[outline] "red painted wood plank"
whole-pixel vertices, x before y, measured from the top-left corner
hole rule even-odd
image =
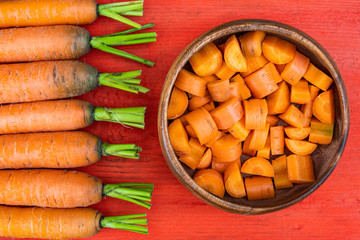
[[[98,135],[104,140],[112,143],[123,142],[133,142],[143,147],[142,160],[128,160],[112,157],[105,157],[98,164],[80,169],[101,178],[106,183],[131,181],[155,183],[152,209],[148,210],[122,201],[108,198],[93,207],[103,212],[105,216],[146,212],[148,214],[150,235],[146,236],[115,230],[105,229],[91,239],[113,240],[118,239],[295,239],[360,239],[360,231],[358,227],[360,223],[360,151],[358,147],[360,142],[360,86],[359,82],[360,70],[359,66],[360,44],[360,2],[356,0],[316,0],[247,1],[225,0],[185,0],[179,1],[145,0],[145,17],[133,19],[143,24],[153,22],[157,25],[154,29],[158,34],[158,42],[136,47],[123,47],[122,49],[157,62],[155,67],[151,68],[94,50],[81,59],[104,72],[121,71],[143,69],[143,84],[152,91],[145,95],[134,95],[105,87],[101,87],[81,97],[95,104],[107,107],[148,105],[145,130],[129,129],[116,124],[106,123],[96,123],[86,130]],[[347,87],[351,112],[351,126],[349,138],[343,157],[329,179],[313,194],[299,203],[279,212],[258,216],[243,216],[226,213],[205,204],[192,195],[177,181],[168,168],[162,155],[158,142],[156,119],[158,103],[163,81],[173,61],[183,48],[196,37],[205,31],[224,22],[246,18],[260,18],[278,21],[291,25],[307,33],[322,44],[337,62]],[[106,18],[101,17],[92,24],[85,27],[94,35],[106,34],[125,29],[123,25]],[[107,0],[98,0],[99,3],[115,2]]]

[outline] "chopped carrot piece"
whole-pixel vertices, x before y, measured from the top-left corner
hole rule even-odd
[[[195,132],[191,126],[190,125],[186,125],[185,128],[185,129],[187,133],[190,137],[197,138],[197,136]]]
[[[282,155],[274,160],[272,160],[272,165],[274,169],[274,184],[276,189],[280,189],[289,188],[293,187],[292,181],[291,183],[288,176],[287,164],[287,160],[286,155]]]
[[[230,162],[219,162],[212,160],[211,167],[211,169],[213,169],[219,172],[219,173],[223,174],[225,173],[225,169],[231,164],[234,162],[238,162],[237,163],[240,167],[241,163],[240,159],[237,159],[237,160]]]
[[[198,165],[200,161],[200,158],[192,154],[188,155],[183,155],[179,156],[179,161],[183,162],[185,164],[190,168],[193,170],[195,170]]]
[[[209,142],[204,145],[210,148],[214,145],[216,141],[225,136],[225,133],[221,131],[218,131],[216,138]]]
[[[274,64],[279,74],[281,75],[281,74],[284,69],[286,64]]]
[[[313,65],[311,62],[308,67],[306,72],[303,77],[312,84],[324,91],[327,91],[333,81],[334,80]]]
[[[258,56],[245,56],[247,67],[247,71],[243,72],[240,73],[242,77],[246,77],[252,73],[256,71],[264,66],[270,62],[263,56],[265,55],[262,55]]]
[[[311,85],[309,85],[309,87],[310,97],[312,101],[318,96],[320,89],[318,87]]]
[[[224,175],[225,188],[227,193],[231,196],[237,198],[241,198],[245,196],[246,196],[245,186],[240,172],[239,165],[236,161],[226,167]]]
[[[270,115],[269,114],[266,118],[266,123],[269,123],[270,125],[270,127],[276,126],[276,125],[280,119],[278,117]]]
[[[260,200],[273,198],[275,197],[275,193],[273,184],[272,179],[268,177],[255,176],[253,177],[249,177],[245,178],[245,186],[248,200],[252,201],[253,200]]]
[[[220,102],[225,102],[229,100],[230,98],[230,84],[229,80],[216,80],[218,81],[209,82],[207,86],[213,101]]]
[[[249,147],[252,150],[260,150],[264,148],[266,143],[267,138],[269,133],[269,129],[270,127],[269,123],[266,123],[266,125],[264,129],[255,129],[250,140]]]
[[[224,49],[224,59],[226,63],[229,68],[236,72],[243,72],[247,71],[247,67],[245,58],[240,47],[240,45],[235,35],[233,35],[226,41]]]
[[[305,156],[291,155],[287,157],[287,164],[288,174],[289,180],[293,183],[310,183],[315,181],[314,171],[312,159],[310,155]]]
[[[203,145],[215,139],[218,133],[218,129],[216,125],[209,112],[202,108],[200,108],[186,114],[186,119],[195,132],[197,137],[202,145]]]
[[[305,139],[310,133],[311,129],[310,127],[297,128],[288,126],[284,128],[284,130],[286,134],[290,139],[297,140],[301,140]]]
[[[250,131],[250,132],[244,142],[243,147],[243,154],[250,156],[255,156],[256,154],[256,150],[250,149],[250,140],[252,139],[253,131]]]
[[[294,57],[290,62],[286,64],[282,72],[281,73],[281,78],[285,80],[287,82],[292,85],[294,85],[302,78],[306,71],[308,67],[310,60],[306,57],[300,53],[296,51]]]
[[[313,115],[313,101],[318,95],[320,89],[310,84],[309,89],[311,101],[309,101],[303,105],[301,107],[301,111],[304,115],[303,127],[307,128],[308,127],[310,126],[310,122]]]
[[[282,81],[280,76],[277,71],[273,63],[270,62],[255,72],[244,78],[244,80],[255,98],[263,98],[274,92],[278,89],[278,87],[277,83],[281,82]]]
[[[203,108],[207,110],[209,112],[215,109],[215,106],[214,101],[210,101],[210,102],[204,105],[203,104]]]
[[[249,159],[244,162],[241,168],[241,172],[244,173],[255,175],[257,175],[267,177],[273,177],[274,175],[274,170],[270,162],[264,158],[260,157],[254,157]]]
[[[241,44],[242,49],[246,57],[247,56],[260,56],[262,53],[262,43],[266,35],[266,33],[262,31],[252,31],[247,33],[243,34],[238,38]]]
[[[266,125],[266,119],[268,112],[268,108],[267,103],[265,99],[252,99],[250,100],[245,100],[243,101],[244,107],[245,125],[246,129],[264,129]]]
[[[188,123],[185,117],[187,115],[183,115],[179,118],[183,125],[183,126],[187,126],[188,124]]]
[[[234,161],[240,158],[242,151],[241,141],[240,140],[235,138],[231,135],[229,134],[230,135],[226,135],[215,142],[213,146],[211,147],[213,156],[213,159],[218,162],[229,162]]]
[[[175,152],[178,156],[191,154],[191,149],[189,143],[188,136],[186,132],[184,127],[179,119],[176,119],[169,125],[168,130],[170,142]]]
[[[193,179],[200,187],[209,192],[221,198],[225,195],[225,190],[223,178],[221,174],[215,170],[211,169],[201,169],[195,173]]]
[[[189,101],[188,104],[188,110],[191,111],[192,111],[203,106],[211,101],[212,99],[209,93],[203,97],[197,96],[192,97]]]
[[[239,89],[241,97],[241,100],[245,100],[251,97],[252,95],[250,90],[247,86],[243,78],[238,74],[237,74],[229,80],[231,81],[229,82],[238,82],[240,84]]]
[[[180,89],[186,92],[190,93],[194,95],[203,97],[206,93],[206,88],[207,82],[193,73],[190,72],[182,68],[179,72],[175,82],[175,86]]]
[[[244,114],[243,108],[240,102],[237,98],[233,98],[228,101],[220,105],[210,112],[210,113],[216,124],[219,130],[220,129],[228,129],[232,127],[235,123],[241,119]]]
[[[286,83],[287,82],[282,81],[278,86],[279,86],[278,90],[272,93],[266,98],[268,106],[268,114],[270,115],[274,115],[284,113],[288,108],[290,104],[290,94],[289,89]]]
[[[291,91],[290,98],[292,103],[304,104],[312,100],[311,99],[308,83],[306,80],[300,80],[295,84],[291,86]]]
[[[241,118],[235,125],[228,129],[229,133],[232,134],[233,137],[237,138],[241,141],[245,141],[250,131],[251,130],[246,129],[245,126],[245,118]]]
[[[222,80],[229,80],[236,72],[229,68],[225,62],[223,60],[223,62],[219,70],[215,72],[215,75]]]
[[[294,140],[286,138],[285,139],[285,144],[288,149],[293,153],[299,155],[308,155],[310,154],[316,149],[317,145],[313,143],[311,143],[307,141]]]
[[[280,155],[284,154],[284,127],[282,126],[278,126],[274,127],[271,127],[270,129],[271,147],[271,154],[274,155]]]
[[[256,156],[258,157],[262,157],[268,159],[270,159],[271,147],[271,143],[270,136],[268,135],[264,148],[261,149],[257,151],[257,152]]]
[[[326,124],[322,123],[315,119],[314,118],[311,122],[311,131],[309,137],[309,141],[314,143],[323,144],[329,144],[332,142],[334,126],[333,124]]]
[[[333,90],[331,89],[327,91],[322,93],[316,97],[313,103],[313,115],[321,122],[327,124],[334,124],[335,114],[335,113]]]
[[[188,98],[185,92],[175,87],[174,87],[169,101],[167,113],[167,119],[173,119],[177,118],[183,114],[186,110],[188,106]]]
[[[208,148],[205,152],[203,156],[201,158],[199,163],[196,168],[199,169],[203,169],[207,168],[211,165],[212,159],[212,152],[210,148]]]
[[[220,79],[214,74],[211,75],[207,76],[202,76],[201,78],[209,83],[210,82],[212,82]]]
[[[243,100],[240,92],[240,83],[238,82],[231,82],[230,80],[230,98],[236,97],[234,98],[236,98],[240,101],[242,101]]]
[[[189,60],[190,63],[195,73],[199,76],[208,76],[214,74],[220,68],[223,61],[222,58],[222,54],[221,52],[213,42],[210,42],[201,49],[194,54]]]
[[[278,116],[281,119],[290,125],[296,127],[301,128],[303,127],[303,123],[304,115],[300,110],[293,105],[291,104],[286,111],[286,112]]]
[[[198,139],[192,137],[191,139],[190,137],[189,143],[191,150],[192,154],[196,157],[200,159],[204,154],[206,150],[206,148],[203,144],[202,146],[198,140]]]
[[[287,41],[274,36],[268,35],[267,35],[264,40],[262,44],[262,48],[264,56],[270,61],[274,63],[275,64],[285,64],[290,62],[294,57],[296,50],[296,46],[293,44]]]

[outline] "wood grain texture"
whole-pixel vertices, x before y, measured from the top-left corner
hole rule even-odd
[[[360,66],[360,2],[356,0],[313,0],[247,1],[225,0],[185,0],[179,1],[145,0],[145,17],[133,19],[143,24],[153,22],[157,25],[154,29],[158,34],[158,42],[139,46],[135,50],[132,46],[121,48],[155,61],[156,65],[152,68],[93,50],[81,59],[103,72],[143,69],[143,84],[152,91],[145,95],[134,95],[105,87],[101,87],[80,98],[105,107],[147,105],[148,109],[146,117],[146,130],[130,129],[112,123],[96,122],[86,130],[101,137],[104,142],[133,142],[143,147],[142,160],[129,160],[113,157],[105,157],[95,165],[80,169],[101,178],[106,184],[123,181],[154,182],[153,208],[149,210],[119,200],[108,198],[93,207],[102,212],[105,216],[146,212],[149,220],[149,236],[104,228],[98,235],[88,239],[99,240],[132,239],[172,239],[254,239],[319,239],[323,240],[348,239],[355,240],[360,239],[360,162],[360,88],[359,84]],[[351,118],[350,134],[343,156],[332,174],[322,186],[307,198],[291,207],[274,213],[257,216],[243,216],[227,213],[214,208],[202,202],[185,189],[175,178],[167,166],[160,150],[157,133],[157,108],[163,82],[172,63],[184,47],[203,32],[222,23],[243,18],[262,18],[282,22],[298,28],[313,37],[332,55],[339,68],[346,85],[350,104]],[[94,23],[86,27],[92,35],[99,35],[127,29],[123,25],[100,16]],[[109,0],[98,0],[99,3],[109,3]]]

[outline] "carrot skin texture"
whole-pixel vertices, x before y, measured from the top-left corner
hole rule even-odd
[[[83,25],[92,23],[97,17],[97,4],[95,0],[33,0],[27,1],[23,0],[17,1],[6,0],[0,2],[0,15],[2,16],[0,19],[0,28],[13,27],[40,26],[38,25],[57,25],[62,24]],[[15,11],[13,10],[17,9],[21,12]]]
[[[0,135],[0,169],[36,168],[73,168],[85,166],[95,163],[101,159],[102,154],[101,139],[96,136],[86,132],[76,131],[72,131],[68,132],[56,132],[42,133],[22,134]]]
[[[32,27],[22,28],[18,28],[4,29],[0,30],[0,63],[17,62],[23,62],[49,60],[55,60],[76,59],[88,53],[90,49],[90,35],[88,31],[81,27],[66,25],[59,25],[55,26]]]
[[[103,217],[101,213],[96,210],[89,208],[59,209],[31,208],[12,207],[0,206],[0,225],[2,226],[0,229],[0,236],[4,237],[23,238],[61,239],[83,238],[92,236],[98,233],[102,229],[100,222]],[[8,222],[10,218],[12,222]]]
[[[99,73],[95,68],[85,63],[78,61],[71,60],[69,61],[46,61],[26,63],[10,64],[0,64],[0,89],[7,89],[0,96],[0,103],[30,102],[35,101],[56,99],[67,98],[82,95],[98,87],[99,83],[98,79]]]
[[[41,169],[32,169],[30,170],[4,170],[0,171],[0,187],[0,203],[6,205],[30,206],[62,208],[85,207],[100,202],[102,198],[103,188],[103,184],[101,180],[88,174],[74,171]]]

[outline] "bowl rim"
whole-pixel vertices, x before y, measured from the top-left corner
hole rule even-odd
[[[348,137],[350,121],[349,104],[345,86],[339,70],[335,62],[327,51],[315,40],[304,32],[286,24],[274,21],[261,19],[242,19],[225,23],[217,26],[203,33],[186,46],[177,57],[170,68],[164,82],[161,94],[158,111],[158,136],[163,154],[168,166],[175,176],[182,184],[186,188],[194,195],[201,200],[217,208],[228,212],[246,215],[252,215],[268,213],[286,208],[304,199],[320,187],[333,171],[340,159],[345,147]],[[343,122],[343,127],[340,136],[343,136],[339,145],[339,148],[335,155],[332,163],[320,181],[297,198],[288,201],[279,205],[265,208],[256,208],[245,206],[241,206],[231,202],[226,201],[213,195],[206,191],[196,184],[183,167],[180,161],[172,161],[177,158],[172,148],[168,137],[167,126],[168,121],[166,115],[168,102],[170,97],[170,91],[165,91],[165,89],[172,89],[177,75],[180,70],[188,61],[191,56],[195,53],[194,49],[199,49],[208,43],[225,36],[242,32],[250,31],[254,31],[254,25],[257,30],[262,30],[269,33],[280,34],[287,37],[302,40],[304,45],[308,48],[311,47],[314,54],[320,59],[322,63],[328,70],[332,76],[339,92],[339,97]]]

